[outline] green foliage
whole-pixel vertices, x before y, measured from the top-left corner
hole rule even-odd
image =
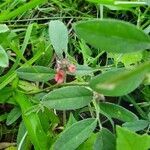
[[[80,76],[89,75],[93,74],[94,71],[95,70],[90,67],[86,65],[78,65],[77,68],[76,75]]]
[[[138,117],[130,111],[126,109],[125,108],[118,105],[117,105],[110,103],[100,103],[99,108],[100,106],[100,110],[101,110],[110,116],[110,117],[115,118],[124,122],[137,121],[138,119]]]
[[[133,69],[128,70],[124,68],[115,69],[115,70],[108,71],[93,78],[90,82],[90,87],[94,90],[107,96],[122,96],[127,94],[133,91],[134,90],[141,84],[145,77],[145,73],[148,72],[149,72],[150,64],[150,63],[145,63],[138,67],[136,67]],[[131,83],[133,84],[128,84]]]
[[[87,1],[99,4],[113,4],[115,0],[89,0]]]
[[[143,56],[142,52],[136,52],[132,53],[120,54],[109,54],[108,58],[109,57],[114,59],[114,62],[116,65],[120,63],[119,62],[123,63],[125,67],[128,67],[134,64],[137,64],[142,61]]]
[[[146,120],[136,120],[138,121],[128,122],[124,123],[122,126],[132,131],[136,131],[134,132],[138,131],[143,130],[147,127],[149,126],[150,122]]]
[[[92,149],[96,150],[95,144],[98,134],[99,133],[95,134],[94,133],[87,139],[89,140],[87,140],[78,147],[77,150],[86,150],[88,146],[88,148],[90,150],[94,150]]]
[[[4,47],[0,46],[0,67],[8,67],[9,61],[9,60],[8,56],[6,52],[3,48]]]
[[[60,110],[68,110],[81,108],[87,105],[92,101],[93,93],[89,90],[87,88],[76,86],[72,86],[68,87],[64,87],[53,91],[44,96],[41,103],[46,107],[47,107]]]
[[[117,127],[117,150],[136,150],[134,149],[139,150],[146,150],[150,148],[150,136],[146,135],[147,134],[143,135],[139,135],[128,130],[120,127]]]
[[[108,8],[117,10],[119,9],[123,10],[121,9],[127,9],[131,7],[143,6],[144,5],[149,5],[149,0],[138,0],[140,1],[132,0],[125,0],[121,1],[115,0],[86,0],[93,3],[106,5],[106,8],[108,4]]]
[[[1,122],[7,119],[7,113],[0,115],[0,122]]]
[[[70,113],[70,115],[68,121],[66,125],[66,128],[70,127],[72,125],[78,121],[74,118],[74,117],[72,113]]]
[[[26,48],[30,39],[33,28],[33,25],[35,24],[30,24],[27,29],[26,32],[25,36],[21,49],[21,53],[24,54]]]
[[[22,113],[23,120],[25,125],[28,132],[28,134],[32,143],[33,143],[36,150],[48,149],[49,145],[48,147],[48,137],[44,131],[42,126],[41,125],[40,120],[38,114],[37,114],[33,112],[28,115],[26,115],[26,111],[32,107],[32,104],[24,94],[17,92],[16,92],[14,97],[19,106],[20,106]]]
[[[0,24],[0,33],[3,33],[9,31],[9,29],[7,25],[5,24]]]
[[[67,47],[68,41],[68,32],[66,27],[61,21],[57,20],[53,21],[52,20],[49,24],[49,35],[51,43],[53,46],[56,53],[58,57],[63,58],[63,52],[65,52],[66,54],[68,47],[67,49],[68,45]]]
[[[14,107],[8,115],[7,118],[6,123],[7,125],[11,125],[13,123],[21,116],[21,112],[19,108],[18,107]]]
[[[6,102],[9,98],[10,97],[12,96],[12,92],[13,92],[12,88],[8,87],[5,87],[7,88],[2,88],[4,89],[0,90],[1,95],[0,96],[0,103],[2,103],[2,104]]]
[[[44,3],[48,0],[41,0],[43,1],[39,0],[33,0],[29,2],[24,5],[23,5],[12,11],[7,10],[0,14],[0,21],[4,21],[10,19],[19,15],[20,15],[26,11],[28,11],[30,9],[34,8],[40,4]]]
[[[66,147],[71,150],[71,149],[75,149],[83,142],[89,137],[95,128],[96,126],[96,122],[98,122],[94,119],[86,119],[81,121],[80,121],[74,124],[65,130],[60,136],[57,140],[55,144],[54,145],[54,149],[56,150],[60,149],[58,150],[65,150],[66,148]]]
[[[104,128],[103,128],[98,135],[95,145],[95,149],[106,150],[115,150],[116,148],[116,140],[114,135],[108,130]]]
[[[88,148],[90,150],[99,150],[97,149],[102,150],[115,150],[116,145],[116,141],[115,137],[110,131],[105,128],[104,127],[101,131],[95,134],[94,133],[90,136],[88,140],[79,146],[78,150],[86,150],[88,146]]]
[[[17,141],[18,149],[22,150],[26,150],[31,149],[31,145],[32,147],[28,134],[27,136],[27,131],[23,121],[22,121],[19,126],[17,137]]]
[[[49,0],[1,0],[0,5],[0,107],[0,145],[0,149],[37,150],[110,150],[145,150],[150,149],[150,139],[149,135],[150,131],[150,90],[149,86],[150,82],[150,42],[149,29],[150,25],[149,16],[149,0],[143,0],[139,1],[135,0],[126,1],[110,0],[99,0],[75,1],[71,0],[67,1]]]
[[[40,66],[33,66],[31,67],[26,67],[20,68],[17,70],[17,74],[19,78],[24,79],[30,81],[37,81],[44,82],[49,80],[53,78],[54,76],[54,70],[51,69],[46,67]]]
[[[137,27],[127,22],[125,22],[117,20],[108,19],[104,19],[102,20],[95,20],[89,21],[79,22],[74,25],[74,28],[78,36],[83,39],[90,44],[95,47],[105,51],[110,52],[121,53],[134,52],[147,49],[150,48],[150,38],[142,31],[136,28]]]

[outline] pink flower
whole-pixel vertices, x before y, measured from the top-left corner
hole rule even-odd
[[[64,82],[65,74],[66,73],[62,70],[57,70],[57,73],[55,74],[55,78],[54,78],[57,83],[60,84]]]
[[[71,73],[75,73],[76,71],[76,66],[74,64],[70,64],[68,67],[68,71]]]

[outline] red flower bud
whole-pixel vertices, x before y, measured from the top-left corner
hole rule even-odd
[[[55,74],[55,78],[54,78],[57,83],[59,84],[64,82],[65,74],[66,73],[62,70],[57,70],[57,73]]]
[[[71,63],[68,67],[68,71],[71,73],[75,73],[76,71],[76,66],[72,64]]]

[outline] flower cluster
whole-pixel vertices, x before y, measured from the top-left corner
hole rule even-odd
[[[58,84],[63,83],[66,77],[66,74],[69,73],[75,73],[76,69],[76,66],[74,64],[70,64],[66,59],[64,59],[60,61],[57,61],[57,65],[55,77],[55,80]]]

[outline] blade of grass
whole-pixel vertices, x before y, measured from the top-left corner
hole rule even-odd
[[[13,73],[6,77],[0,85],[0,90],[10,83],[10,82],[14,80],[17,75],[16,72],[13,72]]]
[[[24,52],[28,44],[29,40],[31,36],[32,31],[34,24],[30,24],[27,29],[26,33],[22,46],[21,51],[23,55],[24,53]]]
[[[10,19],[14,17],[16,17],[21,14],[31,9],[36,7],[37,6],[46,2],[48,1],[46,0],[31,0],[33,1],[29,1],[29,2],[25,4],[10,12],[7,11],[1,14],[0,17],[0,21],[4,21]]]
[[[0,7],[0,8],[4,7],[11,2],[13,1],[11,0],[7,0],[1,4]]]
[[[31,36],[32,31],[34,24],[29,24],[26,30],[26,32],[24,40],[20,51],[18,48],[13,47],[13,43],[11,47],[13,48],[10,48],[14,51],[19,58],[20,59],[21,59],[25,62],[27,62],[27,61],[26,59],[23,55],[28,44]],[[19,64],[20,61],[17,63]]]
[[[122,98],[125,100],[127,100],[133,104],[133,105],[136,109],[139,114],[142,118],[147,119],[147,117],[145,113],[141,108],[142,107],[138,106],[134,99],[134,98],[129,95],[127,95]]]
[[[45,132],[43,128],[39,117],[37,113],[33,112],[27,115],[26,114],[27,111],[34,106],[30,101],[29,97],[28,97],[25,95],[17,91],[14,94],[14,98],[18,104],[20,108],[21,108],[23,121],[27,130],[29,137],[36,150],[48,150],[49,148],[49,139],[46,132]]]
[[[20,142],[18,146],[18,150],[21,150],[22,145],[27,135],[27,131],[26,131]]]

